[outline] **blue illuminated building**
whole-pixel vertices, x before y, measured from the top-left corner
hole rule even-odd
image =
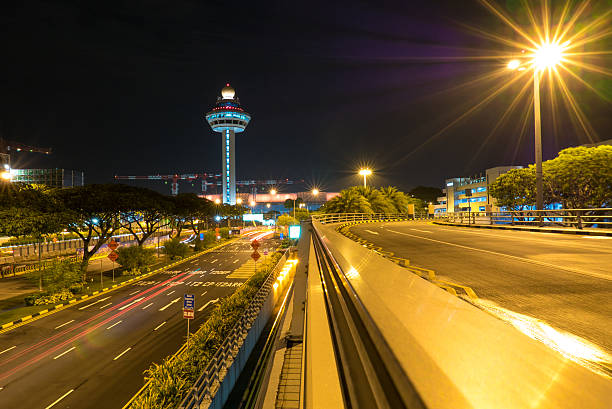
[[[222,182],[223,190],[222,199],[223,203],[236,204],[236,183],[235,150],[235,133],[243,132],[251,119],[250,115],[242,109],[239,100],[235,95],[235,91],[228,82],[221,92],[221,97],[217,97],[217,102],[214,108],[205,115],[206,119],[213,131],[221,133],[222,139]]]

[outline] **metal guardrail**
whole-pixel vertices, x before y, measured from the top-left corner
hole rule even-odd
[[[221,409],[227,400],[258,339],[271,316],[275,304],[284,287],[273,287],[283,265],[288,259],[288,249],[268,277],[221,346],[214,355],[212,359],[179,406],[182,409],[202,408]],[[280,284],[284,286],[288,284],[286,280]]]
[[[470,224],[506,225],[519,226],[553,226],[582,229],[585,228],[612,228],[612,208],[593,208],[589,209],[570,209],[548,210],[529,210],[494,212],[452,212],[435,218],[455,223]]]
[[[367,221],[373,220],[384,221],[418,220],[423,220],[428,218],[426,213],[408,214],[396,214],[374,213],[332,213],[330,214],[321,214],[313,215],[312,219],[317,221],[323,224],[348,222]]]

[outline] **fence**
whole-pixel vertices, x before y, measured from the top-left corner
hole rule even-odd
[[[283,265],[287,259],[288,250],[279,261],[243,314],[201,375],[181,403],[179,407],[183,409],[200,408],[221,409],[227,400],[240,374],[272,313],[275,304],[283,288],[275,288],[274,284]],[[285,281],[285,285],[289,284]]]
[[[426,213],[408,214],[396,214],[374,213],[332,213],[330,214],[319,214],[311,216],[313,219],[323,224],[347,222],[366,221],[392,221],[415,220],[423,220],[428,218]]]
[[[556,226],[581,229],[586,228],[612,228],[612,208],[594,208],[590,209],[571,209],[549,210],[527,210],[495,212],[452,212],[438,218],[454,223],[473,224],[507,225],[518,226]]]

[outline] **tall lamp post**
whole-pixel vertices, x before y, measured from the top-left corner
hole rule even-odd
[[[366,178],[372,174],[372,170],[366,168],[364,169],[359,170],[359,175],[363,176],[364,189],[366,186],[367,188],[367,182]]]
[[[530,63],[533,70],[534,100],[534,123],[536,175],[536,210],[543,210],[543,183],[542,160],[541,118],[540,107],[540,75],[546,69],[551,70],[563,60],[563,51],[569,45],[569,41],[562,44],[555,42],[546,42],[538,46],[532,54]],[[512,70],[526,70],[519,60],[511,60],[506,66]]]

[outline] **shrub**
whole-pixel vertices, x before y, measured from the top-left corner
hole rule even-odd
[[[121,247],[116,251],[119,255],[117,262],[127,270],[137,270],[144,271],[148,270],[148,266],[155,262],[155,249],[148,249],[138,246],[131,246],[129,247]]]
[[[74,262],[67,259],[59,260],[57,259],[46,265],[42,273],[42,285],[44,290],[50,294],[52,294],[67,289],[81,281],[81,272],[79,263]],[[38,284],[40,276],[40,271],[33,271],[28,274],[30,280],[35,283]]]
[[[209,318],[190,339],[190,348],[174,359],[168,357],[160,364],[153,364],[145,373],[146,378],[151,381],[149,387],[135,399],[130,408],[135,409],[171,408],[176,406],[200,375],[231,330],[280,258],[282,254],[276,251],[269,259],[258,265],[258,271],[241,287],[232,295],[222,300],[212,312]]]
[[[280,226],[286,226],[299,224],[297,220],[291,216],[286,214],[283,214],[277,218],[277,220],[276,224]]]
[[[219,229],[219,235],[222,237],[220,238],[228,239],[229,237],[229,228],[227,227],[223,227]]]
[[[164,245],[164,253],[170,257],[170,259],[183,258],[186,256],[189,251],[188,245],[181,243],[179,238],[175,238],[165,242]]]

